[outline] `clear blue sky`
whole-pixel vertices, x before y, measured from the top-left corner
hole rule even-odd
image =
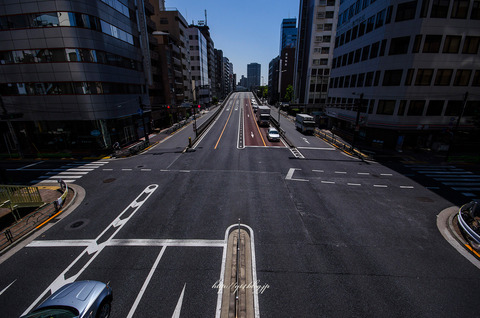
[[[164,0],[167,10],[175,8],[181,13],[190,25],[193,20],[196,25],[198,20],[205,20],[205,10],[207,10],[207,22],[216,49],[221,49],[226,57],[233,63],[234,73],[237,73],[237,83],[242,75],[247,76],[247,64],[254,62],[261,64],[261,75],[265,84],[268,84],[268,63],[279,54],[280,30],[281,23],[284,18],[297,18],[298,25],[299,0],[239,0],[235,1],[229,0]]]

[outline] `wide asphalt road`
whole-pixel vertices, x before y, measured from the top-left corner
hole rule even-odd
[[[234,93],[227,102],[213,125],[189,152],[180,152],[185,139],[176,134],[145,153],[131,158],[106,160],[90,163],[97,167],[70,183],[80,194],[77,206],[23,244],[15,254],[3,255],[0,266],[0,306],[3,317],[16,317],[33,307],[38,301],[68,281],[90,279],[110,282],[114,290],[112,317],[214,317],[219,310],[216,282],[220,279],[227,228],[240,222],[252,228],[258,285],[265,287],[259,295],[259,314],[263,317],[473,317],[479,315],[477,296],[480,284],[479,269],[456,251],[440,234],[436,225],[436,215],[452,204],[408,178],[380,164],[363,162],[348,156],[315,137],[302,135],[294,130],[293,123],[282,118],[281,125],[304,159],[282,143],[263,144],[251,113],[251,93]]]

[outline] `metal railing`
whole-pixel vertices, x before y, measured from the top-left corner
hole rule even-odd
[[[343,139],[331,132],[327,132],[320,129],[316,128],[314,134],[318,137],[323,139],[334,146],[343,151],[350,154],[355,155],[362,159],[367,160],[372,160],[373,158],[371,153],[367,153],[360,151],[344,141]]]
[[[30,186],[6,185],[0,185],[0,208],[3,207],[9,208],[15,219],[18,220],[19,216],[16,212],[17,208],[32,207],[38,207],[43,205],[44,203],[42,200],[38,187]]]
[[[39,209],[20,219],[15,221],[15,223],[2,231],[0,237],[0,250],[2,250],[18,240],[20,238],[36,228],[40,227],[45,222],[61,211],[68,194],[68,188],[62,180],[59,180],[63,193],[58,199],[53,202],[46,204]]]

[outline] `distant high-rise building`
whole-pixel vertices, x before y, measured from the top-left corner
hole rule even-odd
[[[190,60],[191,72],[192,88],[194,95],[194,100],[203,106],[210,104],[210,85],[208,73],[208,50],[207,52],[208,45],[207,40],[198,27],[191,24],[187,30],[187,34],[189,39],[189,44]]]
[[[330,0],[317,1],[315,0],[301,0],[300,5],[298,33],[295,64],[294,79],[294,90],[295,102],[301,104],[305,105],[307,111],[317,110],[323,107],[327,98],[328,84],[332,63],[338,12],[338,6],[340,1]]]
[[[247,87],[248,89],[252,89],[260,86],[261,72],[261,65],[257,63],[251,63],[247,65]]]
[[[286,47],[296,47],[297,37],[297,35],[296,18],[290,18],[286,19],[283,19],[281,26],[280,39],[280,48],[279,53],[281,54],[282,49]]]

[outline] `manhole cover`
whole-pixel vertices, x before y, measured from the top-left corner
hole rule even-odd
[[[110,178],[103,180],[103,183],[110,183],[116,180],[115,178]]]
[[[69,224],[65,227],[65,230],[69,231],[72,230],[76,230],[80,229],[84,227],[90,222],[89,219],[81,219],[74,221]]]
[[[422,202],[434,202],[433,200],[427,197],[416,197],[416,200]]]

